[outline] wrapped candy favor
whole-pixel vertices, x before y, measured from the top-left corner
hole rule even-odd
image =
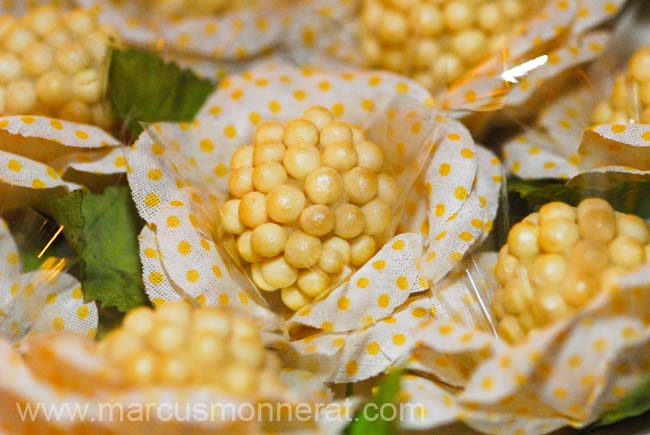
[[[511,228],[506,244],[499,254],[485,253],[475,257],[474,265],[467,265],[472,280],[465,274],[452,274],[434,289],[437,299],[435,317],[411,330],[416,343],[408,366],[421,376],[405,376],[401,399],[414,407],[405,428],[423,429],[460,421],[481,432],[496,434],[534,434],[551,432],[568,425],[578,428],[591,424],[613,409],[646,378],[648,369],[648,309],[647,260],[648,224],[639,217],[614,211],[606,201],[590,197],[574,208],[559,202],[549,203]]]
[[[306,368],[334,382],[354,381],[374,376],[402,356],[410,338],[401,332],[429,316],[429,283],[439,281],[477,243],[487,235],[494,219],[501,180],[499,160],[473,142],[464,127],[439,112],[430,112],[430,95],[416,84],[386,73],[334,73],[272,65],[225,80],[192,124],[152,124],[129,153],[129,181],[139,213],[150,225],[141,232],[141,255],[146,292],[154,303],[188,297],[200,304],[240,306],[255,316],[268,334],[269,342],[285,352],[292,366]]]

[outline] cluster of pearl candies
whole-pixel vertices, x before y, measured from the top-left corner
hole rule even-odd
[[[221,212],[222,224],[226,232],[237,236],[237,253],[247,263],[251,263],[251,277],[259,288],[266,291],[281,290],[281,300],[294,312],[324,293],[347,266],[359,267],[373,257],[393,219],[391,207],[398,201],[398,189],[392,176],[381,172],[384,165],[384,154],[381,147],[365,138],[361,132],[334,118],[326,108],[316,106],[307,110],[302,118],[285,123],[264,122],[255,131],[254,144],[238,148],[232,157],[229,189],[233,198],[224,204]]]
[[[506,38],[518,21],[523,20],[540,0],[454,0],[437,2],[429,0],[364,0],[361,22],[362,48],[368,60],[372,65],[412,76],[417,81],[427,88],[451,83],[480,62],[489,54],[502,48]]]
[[[99,345],[99,351],[120,368],[128,385],[208,386],[233,395],[246,395],[256,391],[272,391],[279,383],[277,375],[280,364],[276,356],[265,349],[258,329],[252,321],[239,315],[213,307],[193,309],[184,302],[169,302],[153,310],[146,307],[137,308],[127,314],[121,327],[111,332]]]
[[[495,273],[500,286],[491,305],[498,321],[497,330],[502,337],[514,343],[524,340],[529,332],[547,325],[584,305],[599,292],[615,290],[619,279],[624,274],[641,266],[650,256],[650,235],[647,223],[637,216],[615,212],[606,200],[591,198],[582,201],[576,208],[561,202],[548,203],[519,223],[513,226],[508,235],[507,244],[500,251]]]
[[[40,7],[19,18],[6,15],[0,18],[0,115],[43,115],[83,123],[90,123],[108,129],[113,123],[112,107],[106,96],[107,71],[110,53],[109,46],[113,33],[111,29],[98,23],[94,14],[88,10],[76,9],[63,14],[53,7]]]
[[[220,13],[228,9],[234,9],[252,6],[256,0],[149,0],[149,3],[158,10],[165,14],[178,17],[185,15],[212,15]]]
[[[643,47],[636,52],[629,61],[628,70],[616,77],[609,100],[600,102],[595,108],[592,114],[592,123],[597,124],[622,124],[632,122],[638,122],[650,124],[650,47]]]

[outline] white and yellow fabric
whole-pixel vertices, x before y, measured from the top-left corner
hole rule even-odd
[[[406,350],[410,337],[400,333],[429,315],[429,281],[437,282],[490,230],[495,215],[501,179],[500,163],[490,152],[474,144],[466,129],[440,112],[431,112],[429,94],[416,84],[398,76],[381,73],[329,73],[309,68],[299,69],[280,65],[272,65],[226,79],[205,105],[195,122],[188,124],[155,124],[139,138],[129,155],[129,181],[138,211],[148,224],[141,234],[141,254],[146,292],[154,303],[188,297],[201,304],[239,305],[257,316],[268,332],[289,333],[307,326],[315,331],[302,339],[276,337],[275,342],[292,356],[292,365],[309,368],[336,382],[347,382],[368,378],[386,368]],[[416,184],[405,200],[403,218],[399,233],[371,260],[325,298],[285,319],[258,293],[215,242],[218,206],[226,199],[230,157],[237,147],[250,143],[256,125],[262,120],[285,120],[297,118],[312,105],[324,105],[342,120],[366,130],[372,141],[386,144],[389,158],[404,161],[403,179]],[[420,155],[417,150],[433,148],[431,155]]]
[[[94,337],[97,329],[98,314],[95,302],[85,303],[81,284],[72,276],[62,272],[59,262],[46,263],[39,269],[23,274],[17,247],[5,222],[0,219],[0,280],[2,291],[0,295],[0,337],[15,340],[29,334],[66,331]]]

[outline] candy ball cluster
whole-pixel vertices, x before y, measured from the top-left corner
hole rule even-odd
[[[650,235],[647,223],[637,216],[615,212],[606,200],[591,198],[583,201],[575,208],[560,202],[548,203],[516,225],[509,231],[507,243],[500,251],[495,272],[500,287],[496,292],[491,306],[498,321],[497,329],[501,336],[514,343],[524,340],[529,332],[545,326],[583,306],[598,293],[615,289],[619,278],[624,274],[639,267],[650,258]]]
[[[98,23],[94,14],[85,9],[75,9],[64,14],[52,7],[40,7],[32,10],[25,16],[18,18],[6,15],[0,18],[0,115],[41,115],[108,128],[113,124],[112,108],[106,96],[107,74],[110,53],[109,48],[113,35],[112,30]]]
[[[364,0],[361,18],[361,38],[362,48],[369,63],[373,66],[387,69],[411,76],[427,88],[451,83],[492,53],[502,48],[506,38],[516,24],[524,19],[540,2],[536,0],[454,0],[442,1],[420,0]]]
[[[223,12],[229,9],[234,9],[248,7],[254,5],[256,0],[148,0],[149,4],[161,12],[165,14],[177,17],[185,15],[199,15],[197,16],[214,15]]]
[[[133,310],[126,316],[121,327],[111,332],[99,345],[99,351],[121,369],[127,382],[134,385],[208,386],[230,394],[242,395],[272,387],[278,383],[277,372],[279,365],[275,355],[265,349],[258,328],[251,320],[217,308],[204,308],[192,309],[187,303],[166,303],[154,310],[144,307]]]
[[[643,47],[636,52],[629,61],[628,70],[620,74],[615,78],[614,85],[608,100],[600,102],[595,108],[592,114],[592,123],[597,124],[620,124],[632,122],[638,122],[650,124],[650,47]]]
[[[225,203],[221,210],[221,223],[226,232],[235,236],[238,255],[250,268],[250,277],[259,288],[266,291],[281,290],[281,300],[292,310],[299,309],[327,291],[346,267],[359,267],[375,255],[392,221],[392,208],[398,200],[398,189],[392,176],[382,172],[385,154],[380,146],[365,139],[362,132],[337,119],[325,108],[317,106],[307,110],[301,118],[283,124],[279,122],[264,122],[256,129],[253,145],[242,146],[232,155],[229,191],[233,198]]]

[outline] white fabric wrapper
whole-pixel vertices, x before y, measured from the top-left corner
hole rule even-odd
[[[504,153],[506,169],[517,176],[528,179],[553,178],[569,179],[579,175],[591,173],[646,174],[650,171],[650,125],[638,124],[591,126],[591,115],[597,103],[607,98],[612,87],[615,71],[627,68],[628,59],[638,47],[648,43],[647,16],[640,14],[638,8],[630,8],[626,15],[620,19],[612,40],[601,60],[588,69],[590,84],[579,79],[580,85],[575,90],[564,95],[546,106],[541,112],[536,124],[520,135],[504,145]]]
[[[0,339],[0,432],[13,435],[22,434],[73,432],[77,433],[144,434],[154,432],[171,433],[213,434],[216,430],[225,434],[257,434],[269,431],[274,433],[333,434],[329,425],[340,427],[341,417],[353,410],[358,401],[332,402],[332,394],[315,376],[303,371],[288,370],[280,373],[285,388],[276,388],[272,391],[257,391],[249,397],[236,398],[227,396],[214,389],[202,387],[130,387],[122,385],[115,367],[95,351],[95,343],[82,337],[66,334],[53,334],[24,340],[17,349],[5,340]],[[302,413],[293,415],[293,424],[277,421],[287,415],[273,413],[270,420],[258,415],[257,401],[281,406],[280,410],[300,405]],[[48,418],[44,415],[51,409],[60,413],[60,418]],[[298,416],[302,419],[312,417],[312,421],[297,421]],[[31,406],[34,418],[29,415],[27,405]],[[319,412],[330,411],[321,418]],[[27,417],[21,419],[21,410]]]
[[[336,51],[338,26],[351,21],[357,6],[356,1],[342,0],[299,0],[293,1],[259,0],[249,7],[225,11],[216,15],[174,18],[159,13],[137,0],[128,0],[117,3],[109,0],[76,0],[79,5],[98,9],[100,20],[119,29],[124,41],[131,44],[157,49],[174,60],[178,60],[206,76],[220,76],[226,71],[240,70],[239,62],[246,62],[271,54],[278,54],[297,59],[315,59],[320,51],[324,54]]]
[[[28,273],[22,273],[20,260],[17,247],[5,222],[0,219],[0,286],[3,290],[0,294],[0,337],[15,340],[28,334],[66,331],[94,337],[97,327],[98,315],[95,303],[84,303],[82,285],[72,276],[55,269],[43,267]]]
[[[501,180],[501,164],[490,152],[474,144],[465,127],[428,107],[430,95],[418,85],[394,75],[382,73],[328,73],[308,68],[297,69],[277,64],[229,78],[220,85],[192,124],[154,124],[142,135],[129,154],[129,181],[135,202],[142,217],[150,224],[141,233],[141,253],[146,291],[153,302],[189,298],[201,303],[241,306],[258,317],[267,331],[285,332],[299,325],[313,326],[315,333],[300,340],[279,344],[292,355],[292,365],[305,366],[337,383],[365,379],[386,368],[400,356],[408,338],[398,334],[428,315],[427,281],[439,281],[492,227]],[[214,241],[218,205],[226,199],[230,156],[238,146],[249,144],[259,120],[297,118],[312,105],[323,105],[344,121],[367,128],[370,138],[385,145],[388,162],[416,165],[404,167],[405,187],[415,184],[405,202],[399,233],[372,259],[324,299],[305,307],[286,320],[275,313]],[[405,115],[389,104],[407,98],[414,101]],[[365,353],[366,344],[380,339],[381,352]],[[176,246],[185,240],[191,247],[190,252],[180,253]],[[434,145],[430,157],[417,155],[418,149],[430,149]],[[409,177],[420,172],[419,179],[408,181]]]
[[[405,427],[415,429],[428,429],[460,420],[478,431],[494,434],[535,434],[551,432],[563,426],[583,427],[597,420],[606,410],[611,409],[646,376],[650,365],[650,354],[647,350],[650,333],[650,268],[646,267],[625,277],[621,289],[596,297],[583,309],[532,336],[520,345],[512,346],[498,339],[485,324],[485,317],[465,277],[461,274],[451,275],[433,289],[437,310],[434,316],[409,332],[417,346],[413,351],[409,366],[428,376],[407,377],[403,385],[403,397],[411,407]],[[483,270],[490,270],[496,262],[497,253],[479,254],[478,262]],[[494,288],[495,284],[489,276],[486,288]],[[486,291],[484,303],[489,304],[490,293]]]
[[[489,111],[504,107],[518,107],[524,105],[542,86],[549,85],[551,79],[576,66],[591,61],[601,55],[609,39],[609,32],[593,29],[618,13],[625,0],[548,0],[540,10],[524,23],[523,32],[509,39],[506,47],[463,77],[460,84],[455,85],[440,96],[442,108],[457,110],[460,116],[469,111]],[[548,46],[549,52],[539,53],[540,47]]]
[[[125,149],[119,141],[101,129],[90,125],[80,124],[40,116],[11,116],[0,118],[0,190],[3,194],[3,205],[7,207],[27,204],[37,195],[39,190],[61,188],[72,190],[84,187],[78,183],[93,182],[92,178],[75,175],[74,171],[94,175],[118,175],[126,172],[126,164]]]

